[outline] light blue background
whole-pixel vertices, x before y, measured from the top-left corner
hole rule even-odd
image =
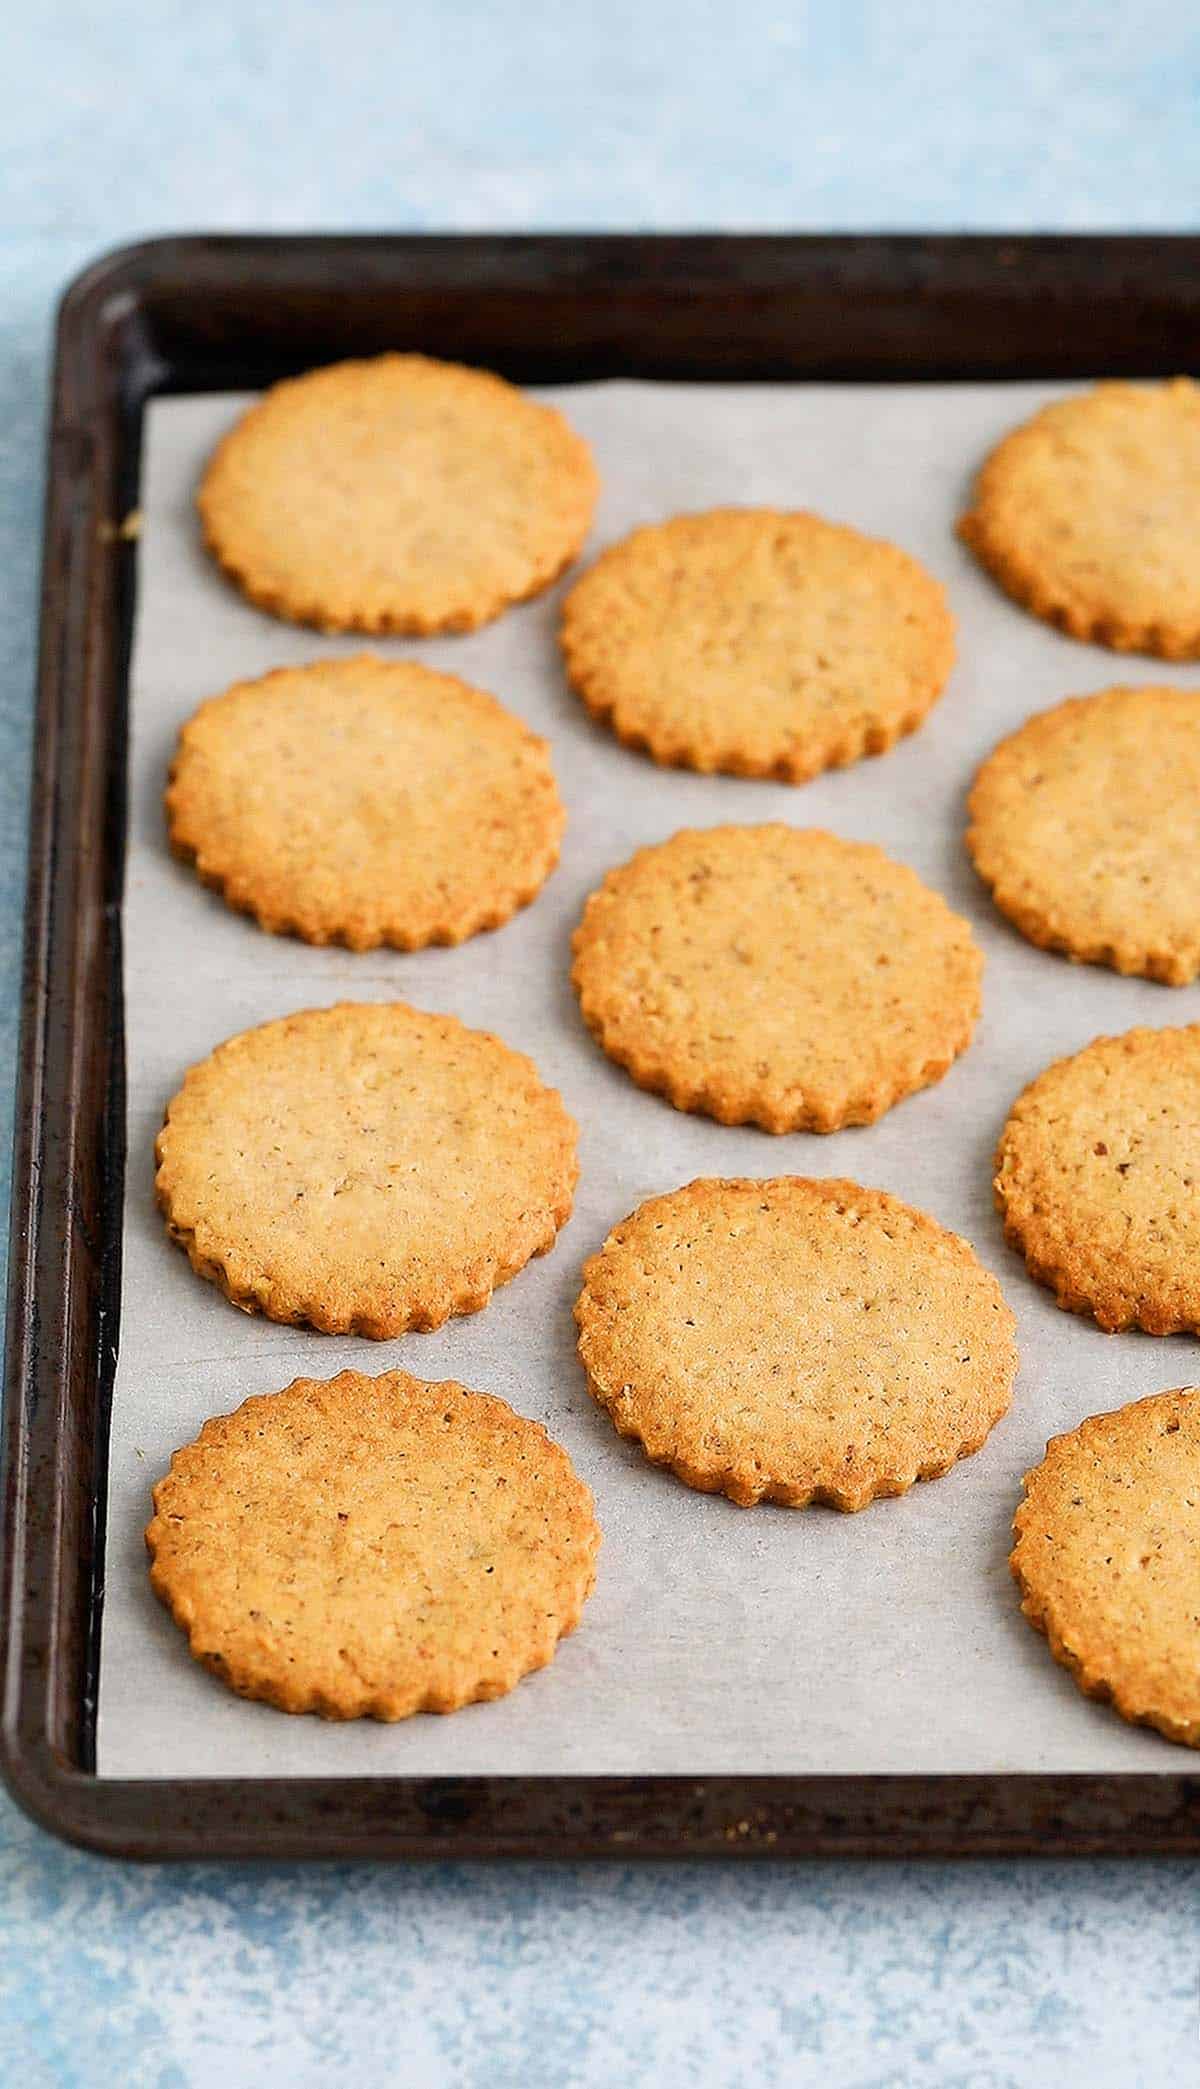
[[[98,248],[178,229],[887,228],[1196,228],[1200,195],[1200,26],[1186,3],[853,0],[803,7],[765,0],[614,0],[606,7],[537,0],[173,4],[173,0],[61,0],[17,10],[0,4],[3,116],[0,126],[0,1043],[11,1064],[33,661],[42,432],[52,302],[63,284]],[[1169,2084],[1200,2076],[1196,1868],[1164,1864],[715,1869],[134,1870],[60,1849],[0,1799],[0,2078],[24,2084],[326,2082],[629,2084]]]

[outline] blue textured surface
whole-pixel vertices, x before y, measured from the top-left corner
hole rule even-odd
[[[826,6],[662,0],[572,8],[531,0],[422,0],[412,6],[297,0],[287,9],[223,0],[187,10],[146,0],[62,0],[6,21],[0,198],[0,1049],[11,1063],[29,725],[45,367],[53,300],[65,280],[99,248],[148,233],[189,228],[871,227],[1195,229],[1200,181],[1200,40],[1193,9],[1156,0],[1135,11],[1096,0],[1003,0],[983,11],[940,0],[827,0]],[[630,2083],[1165,2084],[1198,2078],[1196,1871],[1148,1865],[718,1870],[135,1871],[59,1849],[0,1800],[0,2076],[24,2084],[321,2082],[335,2075],[423,2083]]]

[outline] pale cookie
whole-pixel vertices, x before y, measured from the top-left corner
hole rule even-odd
[[[593,1584],[599,1536],[590,1493],[541,1426],[516,1414],[500,1400],[451,1382],[428,1383],[397,1370],[374,1379],[348,1370],[328,1382],[298,1379],[280,1393],[247,1399],[235,1413],[208,1420],[197,1439],[173,1455],[169,1473],[154,1487],[154,1516],[146,1531],[152,1586],[187,1635],[193,1656],[242,1696],[266,1701],[287,1712],[392,1721],[506,1695],[524,1675],[551,1662],[559,1639],[574,1630]]]
[[[978,477],[973,506],[959,521],[960,534],[1007,592],[1023,606],[1070,635],[1123,652],[1143,652],[1176,659],[1200,657],[1200,389],[1185,377],[1146,387],[1109,381],[1084,394],[1056,401],[1004,439],[987,459]]]
[[[1009,1243],[1023,1253],[1032,1275],[1055,1292],[1060,1307],[1092,1316],[1108,1332],[1137,1327],[1156,1335],[1200,1331],[1200,1026],[1162,1030],[1140,1029],[1095,1042],[1048,1067],[1019,1096],[1002,1134],[996,1154],[995,1193]]]
[[[648,1457],[700,1491],[722,1492],[744,1507],[765,1498],[794,1508],[818,1501],[849,1511],[943,1473],[981,1445],[1009,1404],[1017,1365],[1014,1322],[997,1284],[966,1242],[892,1196],[848,1181],[701,1180],[645,1203],[615,1230],[586,1266],[576,1313],[589,1388],[623,1435],[639,1439]]]
[[[1025,1476],[1025,1496],[1015,1515],[1011,1569],[1022,1593],[1022,1610],[1087,1696],[1109,1702],[1128,1721],[1151,1726],[1173,1741],[1200,1747],[1200,1390],[1185,1388],[1142,1399],[1113,1412],[1090,1417],[1072,1432],[1050,1440],[1043,1463]]]
[[[576,1128],[556,1092],[544,1086],[532,1062],[488,1034],[402,1004],[344,1004],[290,1015],[234,1037],[188,1073],[157,1138],[157,1197],[172,1237],[184,1247],[197,1273],[217,1283],[235,1305],[274,1320],[381,1339],[440,1326],[450,1315],[475,1312],[534,1256],[547,1252],[570,1211],[577,1174]]]
[[[604,553],[566,597],[561,639],[570,680],[589,708],[624,742],[665,764],[801,783],[823,770],[882,752],[919,725],[943,689],[954,659],[954,623],[943,590],[926,570],[898,548],[810,514],[723,508],[642,528]]]
[[[339,363],[275,385],[237,423],[210,460],[197,498],[206,543],[221,566],[255,604],[279,616],[326,630],[423,633],[474,628],[550,584],[579,551],[590,525],[599,485],[588,447],[560,415],[491,373],[409,354],[390,354],[368,361]]]
[[[416,663],[361,656],[276,671],[204,703],[183,729],[165,799],[171,845],[231,905],[272,931],[363,950],[385,943],[404,950],[456,942],[501,924],[535,895],[557,860],[565,820],[546,744],[487,694]]]
[[[1200,690],[1119,687],[1070,700],[1034,717],[993,750],[976,777],[969,801],[968,847],[999,908],[1033,944],[1176,986],[1187,984],[1200,973]]]
[[[728,1124],[753,1122],[772,1132],[819,1131],[872,1122],[902,1097],[941,1078],[970,1040],[979,1011],[982,959],[967,924],[914,874],[877,849],[823,832],[773,825],[682,831],[664,844],[642,849],[590,896],[574,940],[574,979],[585,1021],[605,1051],[641,1085],[666,1096],[677,1109],[702,1112]]]

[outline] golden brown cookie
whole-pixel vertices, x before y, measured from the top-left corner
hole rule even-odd
[[[753,1122],[772,1132],[818,1131],[871,1122],[904,1096],[939,1079],[970,1040],[979,1011],[982,959],[967,924],[914,874],[876,848],[817,831],[772,825],[682,831],[611,872],[588,900],[574,939],[574,979],[586,1023],[604,1050],[643,1086],[666,1096],[677,1109],[702,1112],[728,1124]]]
[[[422,1711],[445,1712],[508,1693],[523,1676],[551,1662],[559,1639],[574,1630],[593,1583],[599,1535],[590,1494],[546,1431],[496,1399],[453,1382],[427,1383],[396,1369],[376,1379],[348,1370],[328,1382],[305,1379],[206,1422],[198,1438],[174,1454],[169,1473],[154,1487],[154,1516],[146,1531],[152,1586],[188,1635],[191,1654],[242,1696],[266,1701],[287,1712],[394,1721]]]
[[[560,415],[491,373],[410,354],[389,354],[372,360],[335,364],[275,385],[240,419],[210,460],[197,498],[206,544],[221,566],[255,604],[279,616],[326,630],[423,633],[472,629],[550,584],[579,551],[591,522],[598,484],[589,448]]]
[[[1200,1482],[1200,1390],[1184,1388],[1141,1399],[1114,1412],[1091,1417],[1071,1432],[1050,1440],[1043,1463],[1025,1476],[1025,1497],[1015,1514],[1011,1569],[1022,1593],[1022,1610],[1087,1696],[1110,1702],[1126,1721],[1152,1726],[1172,1741],[1200,1747]]]
[[[1092,1316],[1106,1332],[1137,1327],[1158,1336],[1200,1328],[1200,1025],[1177,1029],[1140,1029],[1094,1041],[1081,1051],[1054,1063],[1025,1089],[1014,1106],[996,1149],[995,1193],[1009,1243],[1023,1253],[1032,1275],[1055,1292],[1060,1307]]]
[[[646,1203],[615,1229],[587,1266],[575,1311],[589,1388],[623,1435],[638,1438],[650,1459],[698,1490],[723,1493],[744,1507],[766,1499],[796,1508],[817,1500],[850,1511],[939,1475],[980,1446],[1009,1403],[1017,1364],[1015,1324],[998,1287],[967,1243],[892,1196],[848,1181],[702,1179]]]
[[[918,726],[945,686],[954,659],[954,623],[943,590],[926,570],[898,548],[810,514],[722,508],[643,528],[606,551],[566,596],[561,640],[570,680],[591,711],[623,741],[665,764],[801,783],[827,768],[883,752]]]
[[[502,923],[534,896],[555,864],[565,820],[546,743],[487,694],[419,664],[364,656],[275,671],[205,702],[183,728],[165,799],[171,845],[231,906],[253,915],[265,929],[363,950],[385,943],[407,951],[433,943],[452,944]]]
[[[1200,690],[1118,687],[1067,701],[1034,717],[996,747],[978,772],[969,800],[968,847],[998,906],[1032,943],[1073,957],[1175,985],[1186,985],[1200,973]]]
[[[218,1284],[234,1304],[277,1321],[384,1340],[479,1308],[532,1257],[547,1252],[570,1212],[577,1173],[576,1128],[555,1091],[544,1087],[532,1062],[488,1034],[403,1004],[344,1004],[292,1014],[234,1037],[189,1071],[158,1135],[156,1192],[169,1229],[199,1274]]]
[[[959,533],[1006,591],[1020,604],[1075,638],[1103,644],[1115,650],[1178,659],[1200,657],[1200,388],[1184,377],[1146,387],[1113,381],[1053,403],[1001,441],[979,473],[972,508],[960,520]]]

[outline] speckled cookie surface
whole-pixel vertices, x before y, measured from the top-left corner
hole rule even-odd
[[[764,1499],[799,1508],[817,1500],[850,1511],[946,1472],[957,1459],[978,1448],[1009,1404],[1017,1363],[1013,1319],[995,1282],[966,1242],[892,1196],[846,1181],[703,1179],[645,1203],[618,1227],[587,1265],[576,1310],[580,1352],[590,1389],[622,1434],[638,1438],[652,1462],[667,1466],[689,1485],[749,1505]]]
[[[954,659],[954,624],[944,593],[928,571],[896,547],[806,513],[725,509],[678,517],[637,531],[605,552],[571,590],[564,606],[562,641],[569,678],[592,712],[622,740],[664,764],[802,782],[822,770],[884,751],[919,724],[942,691]]]
[[[914,874],[871,845],[848,842],[825,832],[772,825],[683,831],[611,872],[588,901],[574,940],[574,978],[584,1018],[603,1049],[642,1086],[665,1095],[676,1107],[781,1133],[871,1122],[901,1098],[941,1077],[970,1040],[980,1005],[981,957],[967,924]]]
[[[1034,717],[998,745],[981,767],[971,793],[968,847],[998,906],[1031,942],[1076,958],[1177,985],[1188,984],[1200,971],[1200,691],[1161,687],[1117,688],[1073,698]]]
[[[1024,1254],[1032,1275],[1055,1291],[1060,1306],[1092,1316],[1108,1332],[1137,1327],[1158,1336],[1200,1328],[1200,1025],[1174,1029],[1136,1029],[1116,1037],[1097,1039],[1075,1055],[1054,1063],[1026,1088],[1012,1109],[997,1148],[995,1190],[1009,1242]]]
[[[1114,381],[1051,404],[1000,442],[979,473],[971,510],[960,520],[960,533],[1008,593],[1029,610],[1076,638],[1168,658],[1200,658],[1200,388],[1184,377],[1143,387]]]
[[[376,1379],[348,1370],[330,1381],[298,1379],[282,1392],[248,1399],[235,1413],[210,1419],[154,1489],[154,1516],[146,1531],[152,1586],[188,1636],[192,1654],[234,1690],[292,1713],[394,1721],[422,1711],[449,1712],[476,1700],[496,1698],[552,1659],[559,1639],[574,1630],[593,1582],[599,1536],[589,1492],[543,1429],[489,1395],[392,1371]]]
[[[1173,1741],[1200,1747],[1200,1390],[1188,1388],[1164,1392],[1084,1421],[1078,1428],[1049,1442],[1044,1461],[1025,1477],[1025,1497],[1015,1514],[1011,1569],[1022,1593],[1022,1610],[1087,1696],[1108,1701],[1130,1722],[1152,1726]]]
[[[533,1256],[546,1252],[569,1214],[577,1175],[576,1129],[556,1092],[544,1086],[533,1063],[488,1034],[402,1004],[345,1004],[293,1014],[233,1037],[191,1071],[168,1108],[156,1147],[158,1200],[170,1230],[200,1274],[219,1285],[234,1304],[279,1321],[385,1339],[478,1309]]]
[[[533,897],[555,864],[565,820],[546,744],[490,696],[417,663],[365,656],[276,671],[204,703],[183,728],[165,799],[171,844],[230,905],[253,916],[268,930],[364,950],[383,944],[409,950],[435,943],[451,944],[498,925]]]
[[[579,552],[590,523],[598,486],[588,447],[561,416],[489,372],[408,354],[328,366],[270,388],[221,442],[207,468],[197,499],[206,543],[223,569],[256,604],[282,617],[328,630],[423,633],[474,628],[549,584]]]

